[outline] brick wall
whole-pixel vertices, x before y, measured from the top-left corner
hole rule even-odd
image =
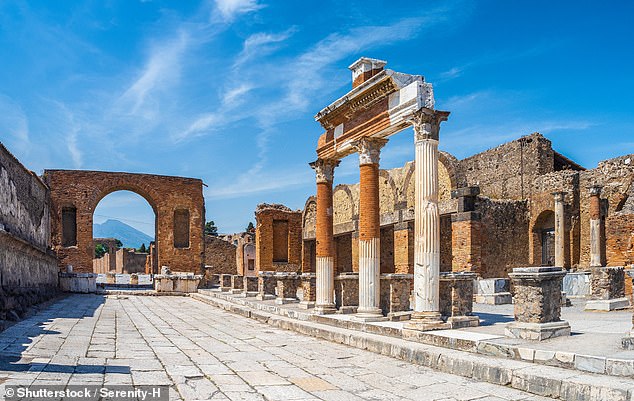
[[[300,271],[301,267],[302,253],[302,211],[294,211],[282,205],[276,204],[259,204],[256,210],[256,259],[255,263],[257,271]],[[274,236],[273,221],[288,221],[287,239],[288,249],[288,262],[283,262],[275,263],[273,250]]]
[[[206,267],[206,274],[237,274],[236,249],[238,248],[231,243],[214,236],[205,235],[205,254],[204,263]]]

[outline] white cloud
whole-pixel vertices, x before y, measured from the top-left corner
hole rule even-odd
[[[264,6],[258,3],[257,0],[216,0],[216,8],[220,13],[223,19],[228,22],[232,21],[239,15],[255,11],[264,7]]]
[[[253,59],[262,57],[276,49],[274,45],[282,42],[289,38],[296,30],[295,26],[285,31],[277,34],[260,32],[250,36],[244,41],[242,50],[236,59],[233,68],[235,70],[247,62]]]

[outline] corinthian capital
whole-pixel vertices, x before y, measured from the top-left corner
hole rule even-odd
[[[316,174],[316,183],[325,183],[333,181],[334,172],[334,168],[339,165],[340,161],[339,160],[323,159],[318,159],[315,161],[308,164],[315,170]]]
[[[387,143],[387,139],[373,138],[362,138],[352,143],[351,146],[358,152],[359,156],[359,165],[374,164],[378,164],[380,157],[380,151],[383,146]]]
[[[428,139],[439,140],[439,135],[440,123],[447,120],[449,112],[432,110],[427,108],[423,108],[411,114],[409,119],[414,129],[415,142],[417,142]]]

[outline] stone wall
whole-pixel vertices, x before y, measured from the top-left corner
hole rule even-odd
[[[205,235],[205,257],[204,261],[206,268],[206,274],[238,274],[236,258],[236,249],[238,248],[231,243],[217,237],[208,235]]]
[[[56,259],[50,249],[50,221],[49,217],[50,203],[48,188],[37,176],[23,166],[4,146],[0,143],[0,331],[3,327],[1,320],[10,319],[14,320],[22,316],[28,306],[41,302],[58,293],[58,269]]]
[[[146,199],[157,215],[156,240],[158,266],[168,265],[173,272],[200,272],[203,265],[204,250],[203,231],[205,211],[201,179],[141,174],[72,170],[44,170],[44,180],[51,190],[51,234],[53,247],[57,254],[60,266],[71,265],[79,272],[91,272],[94,253],[94,245],[92,239],[93,213],[98,204],[106,195],[119,190],[133,191]],[[63,213],[68,210],[76,212],[76,242],[65,243]],[[183,227],[185,219],[189,222],[188,227]],[[179,238],[175,238],[175,233],[180,234]]]
[[[259,204],[256,210],[256,271],[273,271],[298,272],[301,270],[302,248],[302,211],[294,211],[282,205],[276,204]],[[274,230],[274,220],[279,222],[286,221],[287,229],[284,234],[277,233],[280,235],[286,235],[287,253],[287,260],[274,262],[274,245],[275,241]]]
[[[148,254],[146,253],[139,253],[134,250],[126,249],[120,249],[116,251],[116,272],[124,274],[141,273],[145,272],[145,268]]]

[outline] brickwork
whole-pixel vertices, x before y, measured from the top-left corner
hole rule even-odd
[[[92,272],[92,261],[94,253],[94,247],[92,239],[93,212],[100,200],[110,193],[120,190],[133,191],[146,199],[157,215],[156,239],[158,252],[158,264],[170,266],[173,271],[200,272],[202,268],[204,248],[203,238],[204,212],[204,203],[202,191],[202,181],[198,179],[141,174],[71,170],[44,170],[44,180],[51,189],[51,234],[53,247],[58,255],[60,266],[73,265],[77,272]],[[76,208],[77,226],[77,245],[65,247],[62,243],[62,212],[65,207],[72,207]],[[174,228],[174,218],[176,210],[187,210],[189,214],[189,247],[181,248],[175,247]]]
[[[282,205],[259,204],[257,208],[256,213],[256,262],[255,260],[256,271],[277,271],[296,272],[300,271],[302,256],[302,211],[294,211]],[[287,236],[287,260],[284,262],[274,262],[274,221],[287,221],[287,227],[286,234]]]
[[[236,253],[237,247],[231,243],[217,237],[209,235],[205,235],[205,255],[204,260],[206,275],[218,273],[235,274],[239,273],[236,260]]]
[[[400,274],[413,274],[414,243],[413,232],[413,224],[409,223],[405,223],[397,226],[394,231],[394,247],[393,245],[395,273]]]
[[[335,251],[334,256],[335,274],[346,272],[352,272],[352,239],[351,234],[344,234],[334,238],[334,245]]]
[[[621,212],[610,216],[606,220],[605,226],[606,232],[606,242],[607,258],[610,266],[630,266],[634,265],[634,214],[626,214]]]
[[[380,231],[380,248],[381,246],[380,255],[380,273],[383,274],[395,273],[395,266],[394,251],[395,247],[394,240],[394,226],[388,226],[386,227],[382,227]]]
[[[459,272],[469,272],[478,273],[482,266],[482,242],[481,224],[479,217],[476,219],[472,217],[472,212],[465,212],[461,218],[459,213],[452,223],[452,247],[453,251],[452,266],[452,271]]]
[[[379,210],[379,199],[378,192],[379,188],[378,181],[379,177],[378,170],[378,164],[365,164],[360,166],[360,195],[359,218],[359,240],[367,240],[380,237]]]

